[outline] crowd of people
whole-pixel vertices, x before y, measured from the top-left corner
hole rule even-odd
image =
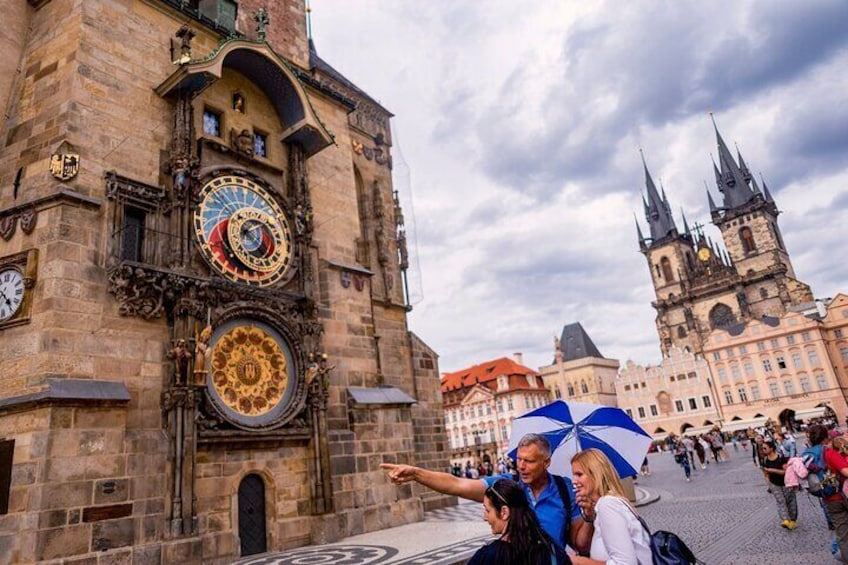
[[[414,481],[439,492],[481,502],[485,519],[497,539],[481,548],[470,561],[469,565],[546,565],[653,564],[649,531],[626,495],[618,474],[604,453],[595,449],[580,451],[571,460],[573,479],[550,474],[551,447],[544,435],[528,434],[518,444],[516,461],[501,459],[462,466],[457,463],[444,473],[407,465],[382,464],[391,480],[397,484]],[[806,445],[800,445],[792,429],[780,428],[770,421],[760,428],[728,434],[716,428],[705,434],[670,436],[658,446],[660,451],[669,451],[682,469],[685,481],[691,481],[693,470],[723,463],[735,452],[751,450],[753,465],[762,473],[764,484],[775,500],[780,526],[790,531],[796,529],[798,521],[798,493],[807,491],[820,507],[833,534],[831,552],[836,556],[848,556],[848,482],[848,434],[820,424],[805,426]],[[640,470],[642,475],[651,474],[646,456]]]

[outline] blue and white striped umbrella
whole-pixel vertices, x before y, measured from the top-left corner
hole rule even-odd
[[[513,421],[508,454],[515,460],[519,441],[524,435],[530,433],[542,434],[549,440],[552,450],[550,472],[572,477],[571,459],[577,452],[595,447],[607,455],[621,478],[636,475],[652,441],[651,437],[622,410],[617,408],[585,403],[569,402],[559,400],[518,417]]]

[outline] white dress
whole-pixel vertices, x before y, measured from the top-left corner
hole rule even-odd
[[[634,514],[628,507],[628,502],[616,496],[602,496],[595,505],[594,532],[590,549],[590,557],[605,562],[609,565],[652,565],[652,557],[647,532]]]

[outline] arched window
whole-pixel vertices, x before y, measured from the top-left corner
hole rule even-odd
[[[581,390],[583,394],[587,394],[589,391],[588,387],[585,381],[581,381]]]
[[[660,263],[661,268],[662,270],[663,276],[666,282],[672,282],[674,279],[672,271],[671,266],[670,260],[666,257],[662,257]]]
[[[725,328],[734,325],[737,320],[731,308],[722,303],[717,303],[710,311],[709,316],[710,324],[713,329],[718,328]]]
[[[752,231],[749,227],[745,226],[739,230],[739,235],[743,250],[746,254],[756,251],[756,246],[753,235]]]
[[[677,330],[678,336],[678,338],[682,339],[686,337],[687,333],[684,327],[682,326],[678,326]]]
[[[572,383],[568,383],[567,388],[568,396],[571,397],[575,396],[575,391]]]

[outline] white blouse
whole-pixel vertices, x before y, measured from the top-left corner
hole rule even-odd
[[[605,561],[609,565],[652,565],[652,558],[648,533],[628,506],[627,502],[619,497],[607,495],[600,498],[595,506],[594,532],[590,549],[590,558]]]

